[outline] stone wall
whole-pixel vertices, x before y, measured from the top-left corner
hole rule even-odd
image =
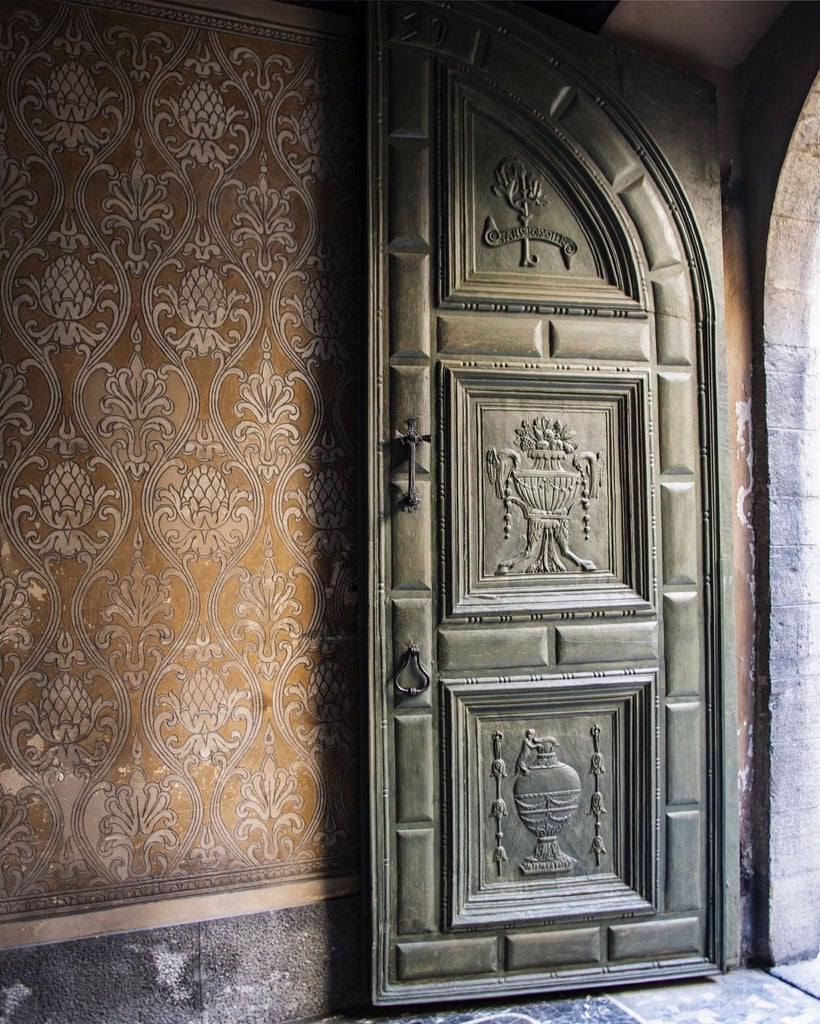
[[[819,881],[812,826],[820,808],[814,776],[820,749],[815,722],[820,690],[820,676],[816,665],[820,631],[820,560],[816,543],[820,434],[817,381],[820,188],[816,157],[820,137],[816,93],[806,103],[820,63],[816,4],[792,4],[737,72],[743,140],[744,190],[754,302],[754,385],[756,581],[757,587],[754,802],[755,816],[751,957],[767,964],[814,957],[820,948],[820,908],[805,895],[817,891]]]
[[[359,897],[354,897],[273,912],[7,951],[0,956],[0,1019],[6,1024],[148,1024],[257,1024],[315,1017],[364,1004]]]

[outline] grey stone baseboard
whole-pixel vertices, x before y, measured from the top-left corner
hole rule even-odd
[[[316,904],[232,918],[0,952],[0,1020],[5,1024],[266,1024],[323,1016],[362,1006],[365,1000],[361,950],[361,911],[359,897],[345,897]]]

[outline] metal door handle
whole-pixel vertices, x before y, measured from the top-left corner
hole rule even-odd
[[[400,694],[415,696],[423,692],[430,686],[431,680],[430,675],[421,663],[419,646],[414,643],[409,645],[402,658],[394,678],[394,687]],[[417,673],[423,677],[425,683],[420,687],[402,687],[398,680],[408,667],[410,660],[414,660]]]
[[[407,430],[403,433],[396,431],[396,436],[404,445],[408,452],[409,470],[408,492],[401,501],[402,507],[409,512],[417,510],[421,505],[421,498],[416,488],[416,448],[423,442],[430,443],[431,434],[421,435],[416,428],[417,420],[413,417],[407,419]]]

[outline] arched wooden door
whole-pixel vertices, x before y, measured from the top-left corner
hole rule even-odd
[[[371,850],[374,1000],[387,1003],[535,991],[714,972],[722,957],[720,620],[718,600],[712,299],[703,250],[685,197],[660,152],[620,104],[514,13],[499,7],[398,2],[373,6],[371,44],[371,344],[369,365]]]

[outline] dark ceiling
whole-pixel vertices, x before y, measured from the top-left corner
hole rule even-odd
[[[522,0],[530,6],[548,15],[592,34],[597,34],[603,26],[612,10],[617,6],[618,0]]]
[[[598,33],[612,11],[617,5],[618,0],[518,0],[537,10],[577,28],[593,34]],[[291,0],[297,5],[347,15],[354,15],[361,10],[366,0]]]

